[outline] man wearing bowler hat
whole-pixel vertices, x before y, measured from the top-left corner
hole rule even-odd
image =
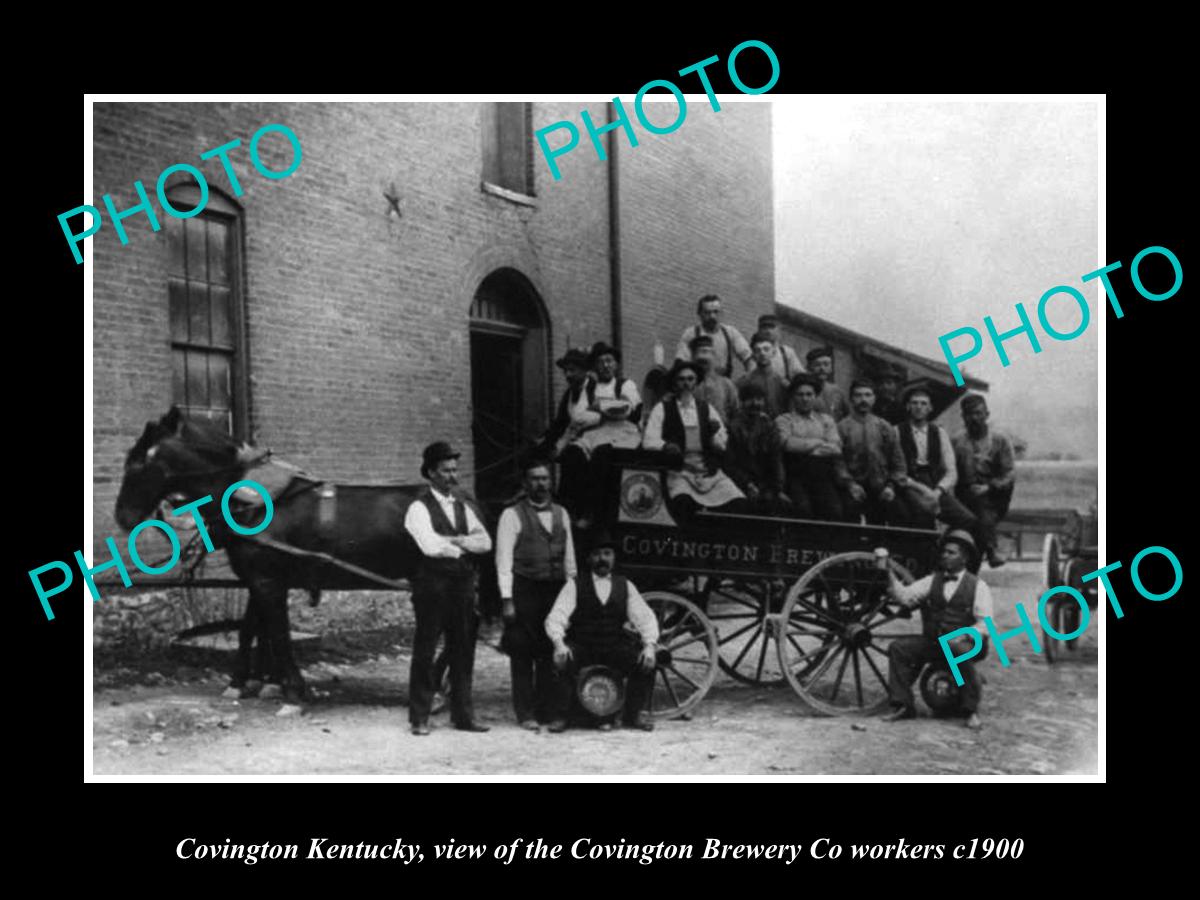
[[[912,684],[926,663],[944,662],[946,658],[937,638],[957,629],[974,626],[983,642],[981,653],[973,659],[980,660],[986,655],[988,635],[984,619],[993,615],[993,604],[989,586],[981,579],[966,569],[977,555],[975,540],[966,530],[950,530],[941,540],[939,569],[907,586],[901,584],[889,568],[889,595],[904,606],[921,606],[922,634],[892,639],[888,649],[889,665],[888,681],[893,710],[885,717],[885,721],[895,721],[916,716]],[[978,711],[982,689],[981,679],[970,661],[958,664],[964,682],[961,689],[962,708],[967,717],[966,726],[975,730],[982,726]],[[973,648],[974,642],[968,634],[950,641],[949,648],[958,657]]]
[[[458,452],[442,440],[425,447],[420,474],[430,483],[409,505],[404,525],[422,553],[412,584],[412,599],[416,620],[409,690],[409,716],[413,735],[429,735],[429,719],[435,688],[433,662],[439,636],[444,633],[449,664],[451,719],[458,730],[481,732],[489,729],[474,720],[471,693],[474,647],[473,630],[476,572],[471,556],[489,553],[493,544],[477,513],[454,491],[458,484]]]
[[[643,711],[654,673],[659,632],[657,619],[631,581],[613,572],[616,555],[616,542],[606,533],[600,533],[591,545],[587,558],[588,571],[566,581],[545,621],[545,631],[553,646],[553,658],[557,671],[554,719],[547,730],[557,733],[565,730],[570,703],[579,671],[587,665],[607,665],[626,676],[623,722],[628,727],[649,731],[654,726]],[[626,626],[633,628],[635,638]]]

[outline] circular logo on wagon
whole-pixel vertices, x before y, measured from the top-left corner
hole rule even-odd
[[[627,477],[622,484],[620,496],[621,508],[626,515],[634,519],[649,519],[654,517],[662,507],[664,501],[658,476],[647,473],[637,473]]]

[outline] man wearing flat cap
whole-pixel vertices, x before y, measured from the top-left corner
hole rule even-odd
[[[978,629],[984,647],[975,660],[981,660],[987,652],[988,631],[983,620],[993,615],[993,602],[989,587],[982,579],[966,570],[977,554],[976,542],[967,531],[951,529],[941,540],[939,567],[936,571],[906,586],[901,584],[893,571],[889,570],[889,593],[894,600],[907,607],[921,606],[922,634],[895,638],[889,645],[889,691],[894,710],[884,717],[886,722],[915,717],[916,713],[912,685],[925,664],[944,662],[946,657],[937,638],[958,629],[972,627]],[[970,662],[959,663],[959,670],[964,680],[961,697],[967,727],[975,729],[982,725],[978,712],[982,689],[981,679]],[[969,635],[962,635],[949,642],[949,648],[957,656],[967,653],[975,644]]]
[[[831,415],[815,410],[815,404],[822,384],[814,375],[803,373],[794,377],[789,387],[792,410],[776,418],[775,424],[783,450],[789,496],[799,517],[843,521],[845,514],[842,491],[848,490],[851,480],[844,461],[841,437]]]
[[[794,348],[783,343],[779,325],[778,317],[772,314],[766,314],[759,317],[757,331],[770,337],[772,341],[771,358],[771,364],[774,371],[781,379],[784,385],[789,384],[795,375],[807,371]]]
[[[439,441],[425,447],[420,474],[430,482],[408,506],[404,525],[422,553],[412,584],[412,601],[417,621],[410,672],[409,715],[413,735],[429,735],[429,719],[435,688],[433,665],[438,638],[444,633],[449,664],[451,718],[455,729],[478,732],[489,730],[474,719],[471,691],[474,656],[474,614],[476,571],[472,556],[489,553],[493,545],[478,513],[457,494],[459,453],[447,443]]]
[[[739,393],[747,384],[752,384],[762,391],[766,404],[766,412],[772,419],[788,410],[787,387],[788,383],[777,374],[772,361],[772,353],[777,349],[773,338],[767,332],[757,332],[751,339],[754,368],[736,382]]]
[[[568,580],[561,590],[545,620],[545,631],[553,646],[553,658],[558,673],[554,718],[547,730],[557,733],[565,730],[576,677],[580,669],[589,665],[607,665],[622,673],[627,678],[623,722],[628,727],[649,731],[654,726],[643,711],[654,673],[659,629],[656,617],[631,581],[613,572],[616,556],[616,542],[606,533],[600,533],[592,544],[587,555],[588,571]]]
[[[974,515],[978,521],[976,532],[990,566],[994,568],[1004,564],[1005,560],[997,546],[996,527],[1007,513],[1014,489],[1015,477],[1014,449],[1009,438],[988,428],[989,413],[985,398],[978,394],[968,394],[961,402],[961,411],[966,431],[952,440],[958,474],[956,496]]]
[[[844,393],[834,380],[834,352],[832,347],[824,346],[812,349],[806,356],[809,372],[819,380],[821,388],[818,394],[815,406],[816,411],[829,414],[836,423],[850,413],[849,403]]]
[[[690,343],[697,337],[706,336],[713,342],[714,371],[728,378],[733,376],[735,357],[748,367],[751,354],[750,348],[743,335],[733,326],[721,322],[721,300],[716,294],[702,296],[696,305],[699,323],[684,330],[677,347],[676,359],[685,360],[694,359]]]

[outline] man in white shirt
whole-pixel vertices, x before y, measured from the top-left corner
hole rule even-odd
[[[911,718],[916,715],[912,684],[926,663],[938,664],[946,659],[938,638],[955,630],[972,626],[978,630],[983,650],[973,659],[980,660],[986,655],[988,634],[984,619],[993,615],[992,595],[987,584],[967,570],[968,563],[979,554],[974,539],[967,531],[951,530],[942,539],[939,569],[905,587],[889,568],[889,595],[902,604],[910,607],[921,605],[923,635],[892,639],[889,649],[889,691],[894,709],[885,718],[885,722]],[[968,716],[965,726],[977,730],[982,724],[978,712],[982,689],[981,679],[970,661],[957,664],[964,681],[961,690],[962,709]],[[956,656],[964,655],[974,647],[974,641],[964,634],[947,645]]]
[[[471,688],[474,657],[473,621],[477,570],[470,556],[489,553],[492,542],[477,513],[454,492],[458,484],[458,453],[447,442],[435,442],[424,449],[421,473],[431,484],[407,508],[404,526],[423,554],[412,582],[412,599],[416,620],[409,688],[409,718],[414,735],[428,735],[430,711],[435,690],[433,663],[439,635],[445,634],[450,676],[452,722],[459,731],[487,732],[488,727],[475,721],[472,707]]]
[[[904,457],[906,474],[903,481],[897,480],[906,493],[907,506],[916,528],[935,528],[935,518],[943,521],[951,528],[976,533],[978,524],[975,516],[956,499],[954,490],[957,479],[957,469],[953,446],[945,429],[929,421],[932,410],[931,396],[927,388],[915,385],[904,392],[903,401],[907,411],[908,420],[897,427],[900,448]],[[972,571],[977,570],[977,564],[973,564]]]
[[[643,712],[648,692],[652,689],[659,629],[656,617],[631,581],[612,572],[615,561],[616,543],[603,533],[597,537],[588,554],[588,572],[566,581],[545,621],[545,630],[553,646],[553,659],[558,672],[555,717],[548,730],[556,733],[564,731],[578,672],[587,665],[607,665],[627,676],[623,718],[625,726],[650,731],[654,725]],[[631,624],[638,638],[633,640],[625,626]]]
[[[745,338],[736,327],[720,322],[721,310],[721,299],[716,295],[706,295],[697,302],[697,313],[700,323],[684,330],[677,345],[676,360],[693,360],[691,343],[696,337],[705,336],[712,340],[714,352],[714,371],[728,378],[732,378],[734,358],[740,359],[745,367],[750,367],[751,349]]]
[[[535,460],[526,465],[524,475],[525,497],[503,511],[497,527],[495,561],[505,624],[501,647],[509,655],[514,710],[520,727],[534,731],[549,717],[553,689],[552,648],[545,631],[545,619],[567,579],[575,578],[577,572],[570,522],[566,510],[550,500],[551,470],[547,461]]]

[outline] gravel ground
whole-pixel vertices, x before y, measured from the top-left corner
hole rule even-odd
[[[92,743],[95,775],[590,775],[751,776],[865,774],[1095,774],[1097,770],[1097,625],[1095,619],[1065,662],[1047,665],[1022,636],[1008,644],[1013,664],[1003,669],[992,652],[980,668],[987,679],[983,700],[984,729],[971,733],[959,720],[919,719],[890,724],[872,718],[822,718],[806,708],[788,687],[765,688],[742,685],[721,675],[691,721],[658,722],[655,732],[574,730],[558,735],[528,733],[516,727],[509,702],[507,659],[482,643],[477,654],[475,700],[477,715],[494,727],[488,734],[466,734],[451,730],[445,714],[435,717],[433,735],[419,739],[408,733],[405,703],[409,657],[398,633],[382,639],[375,652],[365,652],[362,638],[351,646],[331,635],[300,657],[312,686],[325,695],[299,712],[271,699],[238,700],[221,697],[226,678],[214,668],[177,667],[169,674],[138,669],[96,671]],[[1039,593],[1039,563],[1014,563],[982,574],[994,590],[997,626],[1008,629],[1018,624],[1014,604],[1019,601],[1032,611]]]

